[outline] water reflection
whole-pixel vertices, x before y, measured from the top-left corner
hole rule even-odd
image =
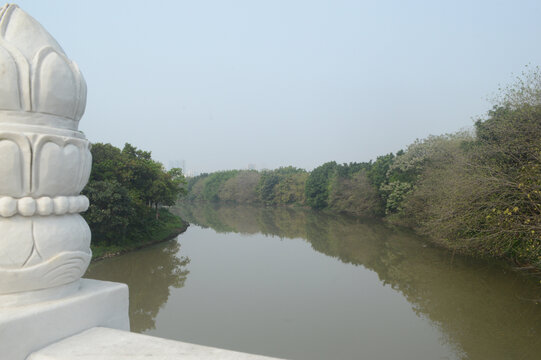
[[[141,332],[155,328],[155,319],[160,309],[168,300],[170,293],[170,287],[175,288],[183,287],[189,272],[186,267],[190,261],[187,257],[179,256],[180,244],[175,240],[164,243],[120,256],[91,264],[85,276],[87,278],[119,282],[128,284],[130,293],[130,320],[131,330],[135,332]]]
[[[375,271],[381,281],[404,295],[418,316],[429,319],[445,335],[442,341],[447,342],[465,359],[538,359],[541,352],[541,306],[532,300],[541,298],[541,293],[537,280],[519,275],[498,263],[454,256],[446,252],[428,245],[410,232],[386,226],[377,222],[368,222],[342,216],[333,216],[299,209],[285,208],[265,208],[241,206],[184,206],[177,210],[187,221],[203,227],[210,227],[219,232],[235,232],[245,234],[261,233],[282,238],[301,238],[307,240],[316,251],[352,264]]]

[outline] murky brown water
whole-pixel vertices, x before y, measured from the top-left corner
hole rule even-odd
[[[377,222],[366,222],[342,216],[331,216],[303,210],[229,206],[184,207],[178,210],[192,225],[179,239],[91,265],[87,277],[128,283],[130,290],[130,313],[132,330],[178,340],[248,352],[293,359],[497,359],[541,359],[541,306],[532,300],[541,298],[539,280],[517,274],[498,264],[459,257],[429,246],[410,232],[391,228]]]

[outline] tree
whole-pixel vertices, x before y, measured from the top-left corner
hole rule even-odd
[[[264,171],[261,175],[259,183],[257,187],[257,191],[260,199],[264,204],[270,205],[275,203],[275,195],[274,191],[280,180],[280,176],[274,171]]]
[[[414,189],[418,181],[428,167],[433,166],[438,166],[442,164],[447,164],[453,157],[454,148],[458,146],[463,142],[472,140],[472,135],[468,132],[462,131],[454,134],[448,134],[437,136],[431,135],[424,139],[418,139],[407,147],[406,151],[402,151],[388,164],[386,177],[386,181],[380,185],[379,189],[382,197],[385,203],[385,212],[387,215],[399,213],[403,210],[403,202]]]
[[[156,223],[152,221],[153,216],[157,220],[160,206],[169,206],[174,205],[180,196],[186,193],[186,182],[181,169],[172,169],[166,172],[162,164],[152,159],[150,152],[141,150],[127,143],[122,150],[108,144],[97,143],[92,145],[93,166],[88,185],[83,192],[90,200],[90,209],[84,214],[94,234],[95,243],[103,242],[109,245],[126,241],[132,238],[139,238]]]
[[[329,187],[332,176],[334,176],[337,166],[336,162],[328,162],[314,169],[310,174],[306,181],[305,194],[307,204],[315,209],[320,209],[324,208],[328,205]]]
[[[363,217],[373,217],[380,216],[383,212],[383,206],[376,187],[369,180],[365,170],[361,170],[349,176],[343,177],[336,176],[333,180],[329,196],[328,207],[335,211]]]
[[[90,199],[90,205],[84,216],[91,228],[93,235],[93,243],[96,244],[104,243],[108,245],[122,242],[126,236],[128,228],[133,220],[134,206],[125,188],[115,180],[107,180],[103,181],[91,181],[85,188],[82,193]]]
[[[488,115],[475,123],[476,139],[456,144],[437,156],[438,161],[432,161],[426,165],[412,195],[406,203],[406,213],[416,219],[417,227],[437,242],[458,251],[501,257],[510,258],[521,264],[531,264],[541,269],[541,76],[537,70],[524,75],[506,89]]]

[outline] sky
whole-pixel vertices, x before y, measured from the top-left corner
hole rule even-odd
[[[149,152],[167,167],[183,164],[187,173],[197,173],[231,169],[272,168],[290,165],[310,170],[328,161],[360,162],[403,149],[418,138],[453,132],[469,127],[492,107],[490,98],[528,67],[541,66],[541,20],[541,1],[474,1],[251,0],[89,1],[59,0],[21,0],[16,3],[40,22],[58,41],[69,57],[80,66],[88,86],[87,108],[79,126],[90,141],[110,143],[121,148],[127,142]]]

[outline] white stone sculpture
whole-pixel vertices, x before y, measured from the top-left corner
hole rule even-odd
[[[0,307],[15,303],[33,302],[64,296],[71,291],[77,291],[79,278],[84,274],[91,258],[90,243],[91,234],[87,224],[79,214],[88,208],[88,199],[79,194],[88,181],[91,168],[90,144],[77,128],[86,106],[86,84],[76,64],[68,59],[59,44],[38,22],[15,5],[5,5],[0,10]]]
[[[125,330],[129,329],[128,306],[128,290],[127,285],[81,278],[91,259],[89,227],[79,213],[88,209],[88,199],[79,194],[88,180],[91,168],[90,144],[78,130],[78,123],[84,112],[86,99],[86,84],[77,66],[67,58],[61,47],[38,22],[13,4],[0,7],[0,359],[24,360],[32,353],[60,340],[97,326]]]

